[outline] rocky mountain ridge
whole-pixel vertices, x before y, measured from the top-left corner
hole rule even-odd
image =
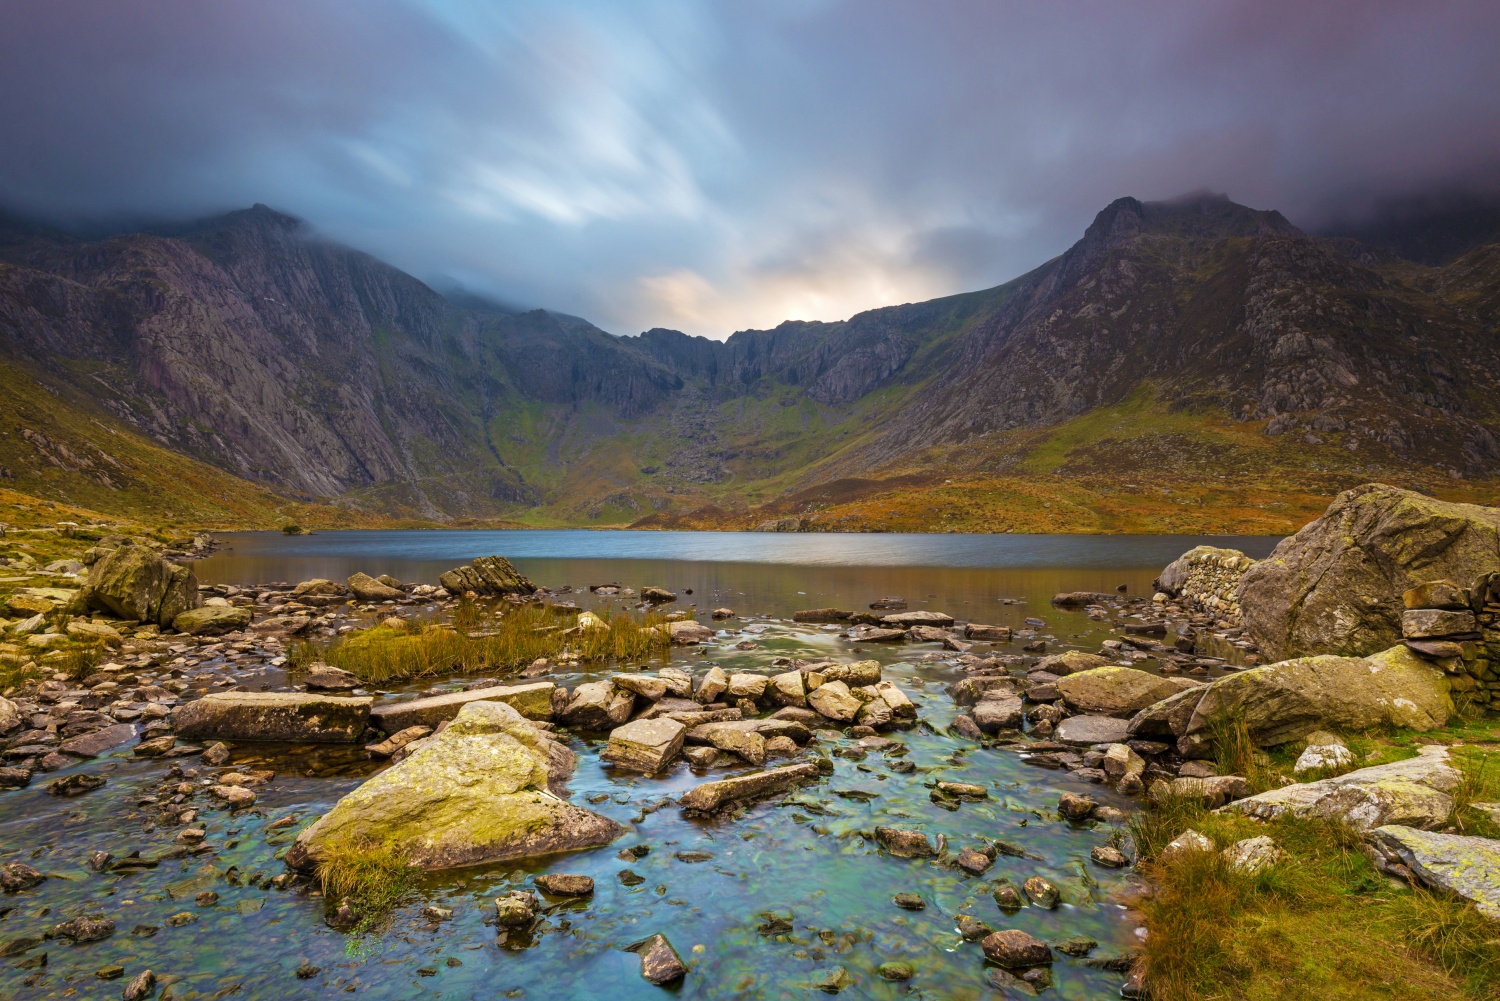
[[[837,323],[792,321],[718,342],[661,329],[623,338],[548,311],[511,312],[443,295],[371,256],[315,239],[300,222],[263,206],[168,230],[85,240],[12,218],[0,218],[0,359],[19,401],[33,385],[92,406],[90,419],[111,434],[133,434],[287,495],[436,520],[536,513],[553,520],[627,522],[708,504],[753,520],[755,508],[858,479],[866,493],[911,474],[1031,475],[1113,467],[1128,472],[1159,461],[1204,477],[1271,466],[1361,479],[1403,469],[1487,481],[1500,472],[1495,402],[1500,370],[1500,248],[1485,245],[1437,268],[1347,239],[1307,236],[1281,216],[1203,194],[1160,204],[1123,197],[1106,208],[1069,252],[991,290],[872,310]],[[23,490],[59,468],[29,436],[0,436],[0,459]],[[1047,447],[1055,428],[1124,407],[1109,436]],[[26,428],[79,454],[103,448],[95,441]],[[1272,460],[1243,428],[1278,441]]]

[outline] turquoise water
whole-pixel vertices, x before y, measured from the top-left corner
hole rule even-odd
[[[1022,627],[1033,617],[1053,648],[1097,649],[1108,625],[1047,603],[1056,590],[1127,588],[1141,595],[1164,563],[1202,539],[1178,537],[791,536],[607,532],[357,532],[294,538],[265,534],[227,536],[228,549],[197,565],[204,581],[246,582],[344,575],[357,569],[420,581],[476,555],[500,552],[543,584],[613,583],[694,589],[681,602],[736,607],[735,630],[707,650],[678,649],[672,661],[698,674],[709,664],[770,672],[773,657],[876,657],[918,705],[922,726],[892,735],[903,753],[859,755],[847,738],[816,745],[833,756],[835,774],[782,802],[763,803],[738,820],[692,821],[664,800],[705,779],[680,764],[661,778],[614,774],[598,761],[603,739],[572,738],[580,759],[571,794],[630,829],[611,847],[544,860],[431,874],[379,933],[348,937],[324,925],[322,901],[302,890],[271,890],[262,879],[285,871],[275,857],[297,829],[378,767],[347,749],[242,744],[232,764],[277,771],[251,815],[201,814],[212,853],[168,859],[178,827],[155,828],[139,799],[158,791],[169,763],[135,761],[127,748],[74,769],[108,776],[106,788],[69,801],[49,797],[42,784],[0,795],[0,860],[23,860],[54,876],[38,888],[0,900],[0,944],[89,910],[117,920],[113,938],[81,947],[54,940],[0,963],[0,997],[118,997],[124,981],[101,981],[94,972],[111,963],[177,978],[160,997],[308,998],[353,995],[374,998],[657,998],[665,991],[639,978],[639,959],[622,948],[658,932],[666,935],[692,969],[683,983],[665,992],[689,998],[807,997],[842,967],[845,998],[994,998],[978,943],[963,943],[953,923],[960,912],[1051,940],[1082,934],[1100,941],[1095,955],[1123,953],[1135,942],[1136,923],[1121,901],[1128,875],[1099,868],[1087,857],[1112,829],[1075,827],[1055,819],[1058,795],[1068,789],[1128,807],[1109,790],[1023,763],[1013,751],[970,747],[943,732],[957,709],[942,689],[963,674],[930,644],[852,648],[834,632],[785,621],[794,608],[830,605],[858,608],[890,594],[970,620]],[[598,890],[585,902],[555,901],[528,949],[496,946],[493,897],[545,871],[591,874]],[[947,836],[950,854],[995,839],[1015,845],[1036,858],[1003,856],[979,879],[934,860],[902,860],[884,854],[865,836],[877,826],[909,827]],[[1060,908],[1001,914],[988,889],[1002,875],[1019,883],[1041,874],[1064,889]],[[1047,997],[1079,999],[1115,997],[1123,976],[1059,958]],[[97,849],[161,859],[159,867],[128,876],[95,874],[83,864]],[[979,783],[990,797],[947,811],[930,798],[937,780]],[[881,962],[910,962],[917,976],[904,984],[878,978]],[[1276,540],[1214,540],[1263,556]],[[908,912],[891,902],[896,893],[920,893],[927,908]],[[453,919],[433,925],[421,912],[428,903],[453,908]],[[635,844],[650,846],[644,858],[621,861],[616,853]],[[598,675],[584,672],[551,676],[569,687]],[[204,888],[220,894],[213,907],[193,903]],[[289,814],[300,823],[278,833],[266,828]],[[45,970],[14,968],[45,951]],[[682,862],[676,852],[711,852],[708,861]],[[617,878],[628,867],[644,879],[632,887]],[[167,919],[185,911],[198,919],[175,928]],[[903,757],[917,766],[909,775],[891,769]],[[130,934],[137,924],[159,929],[148,938]],[[320,968],[309,980],[294,975],[308,964]],[[605,603],[583,590],[580,604]]]

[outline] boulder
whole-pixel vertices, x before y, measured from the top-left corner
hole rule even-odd
[[[1500,509],[1442,501],[1417,493],[1380,484],[1368,484],[1339,494],[1322,516],[1279,544],[1270,556],[1245,571],[1238,594],[1244,626],[1265,656],[1280,659],[1327,653],[1358,657],[1388,648],[1401,639],[1402,593],[1424,583],[1444,578],[1466,582],[1500,564]]]
[[[581,897],[593,894],[595,887],[594,880],[586,875],[554,873],[537,876],[535,882],[538,888],[551,895],[567,897]]]
[[[896,857],[911,858],[931,857],[937,855],[937,851],[925,833],[919,831],[886,827],[877,827],[874,831],[876,841],[888,852]]]
[[[615,686],[651,702],[659,701],[666,696],[668,689],[668,682],[662,678],[641,674],[614,674],[611,679]]]
[[[1271,837],[1263,835],[1256,837],[1242,840],[1222,851],[1221,855],[1232,869],[1252,875],[1263,869],[1284,862],[1289,857],[1274,842]]]
[[[405,597],[405,593],[399,589],[388,585],[362,572],[357,572],[347,579],[349,590],[360,600],[370,602],[394,601]]]
[[[835,623],[847,620],[853,616],[852,612],[830,607],[795,611],[792,617],[794,622],[805,623]]]
[[[1050,948],[1045,943],[1025,932],[1015,928],[991,933],[981,941],[981,947],[986,959],[1008,969],[1015,969],[1050,964],[1053,959]]]
[[[1269,746],[1297,739],[1317,729],[1329,728],[1347,732],[1360,732],[1384,725],[1422,730],[1443,727],[1453,710],[1448,681],[1442,672],[1400,645],[1368,658],[1317,656],[1284,661],[1226,676],[1209,685],[1194,710],[1186,731],[1188,735],[1209,731],[1215,720],[1235,717],[1243,720],[1258,746]]]
[[[292,597],[339,597],[348,593],[348,588],[344,585],[328,579],[316,578],[298,583],[292,592]]]
[[[775,702],[784,705],[804,706],[808,703],[802,674],[798,671],[791,671],[771,677],[768,693]]]
[[[964,630],[965,637],[971,640],[982,641],[1009,641],[1012,637],[1012,631],[1010,627],[972,623],[968,623]]]
[[[439,576],[439,584],[455,596],[471,591],[480,595],[506,595],[510,594],[529,595],[537,592],[537,586],[513,567],[507,559],[497,556],[476,558],[471,565],[466,565],[445,572]]]
[[[311,691],[352,691],[363,686],[364,681],[350,672],[319,662],[310,666],[304,679],[307,689]]]
[[[1101,667],[1108,663],[1105,657],[1095,654],[1089,654],[1079,650],[1070,650],[1059,653],[1043,656],[1037,663],[1035,669],[1045,671],[1060,677]]]
[[[0,736],[21,728],[23,721],[21,710],[14,703],[0,695]]]
[[[758,729],[758,720],[711,723],[693,727],[687,734],[687,739],[696,744],[708,744],[720,750],[734,753],[749,764],[758,765],[764,764],[766,752],[766,738]]]
[[[1371,835],[1373,846],[1391,861],[1400,861],[1424,886],[1448,892],[1473,901],[1480,913],[1491,921],[1500,922],[1500,843],[1493,839],[1432,832],[1399,825],[1387,825],[1376,828]]]
[[[905,629],[915,625],[946,627],[953,625],[954,621],[953,617],[947,614],[923,610],[915,610],[895,613],[881,617],[880,622],[887,627]]]
[[[219,692],[179,706],[171,713],[177,736],[186,738],[249,741],[354,742],[370,721],[372,700],[368,697],[348,697],[295,693],[253,692]]]
[[[1074,711],[1087,714],[1113,716],[1130,716],[1195,684],[1187,680],[1162,677],[1132,668],[1113,666],[1105,666],[1085,670],[1062,677],[1055,683],[1064,702]]]
[[[1408,639],[1425,639],[1467,634],[1478,634],[1478,625],[1474,613],[1467,609],[1460,611],[1421,608],[1408,610],[1401,613],[1401,635]]]
[[[861,700],[853,695],[847,685],[841,681],[829,681],[815,689],[806,696],[808,705],[823,716],[836,721],[846,722],[854,720],[863,704]]]
[[[688,673],[678,668],[665,667],[658,671],[658,675],[667,685],[666,691],[668,696],[683,699],[692,698],[692,679]],[[714,699],[708,699],[709,703]],[[721,669],[720,674],[724,674]]]
[[[974,706],[970,714],[972,718],[982,732],[989,734],[1005,729],[1016,729],[1020,727],[1024,718],[1024,710],[1021,698],[1008,690],[994,689],[987,692]]]
[[[1129,738],[1127,720],[1104,716],[1079,715],[1067,718],[1058,724],[1054,737],[1057,742],[1079,745],[1090,745],[1102,743],[1122,743]]]
[[[1184,735],[1200,700],[1208,689],[1208,685],[1198,685],[1178,692],[1138,712],[1129,720],[1129,732],[1131,736],[1144,738],[1161,737],[1179,737]]]
[[[627,951],[634,951],[640,956],[641,964],[640,972],[643,979],[657,985],[669,984],[682,979],[687,972],[687,968],[667,938],[661,934],[656,934],[643,941],[630,946]]]
[[[61,752],[83,758],[92,758],[105,753],[130,741],[136,736],[135,726],[127,723],[119,723],[111,726],[107,726],[93,732],[72,737],[61,742],[57,749]]]
[[[1194,830],[1188,829],[1165,846],[1159,854],[1159,858],[1164,861],[1186,857],[1199,852],[1210,852],[1214,850],[1214,844],[1209,838]]]
[[[1402,593],[1402,602],[1406,610],[1425,609],[1438,609],[1459,611],[1470,610],[1471,595],[1468,589],[1461,586],[1452,580],[1445,580],[1428,581]]]
[[[1340,819],[1360,831],[1391,824],[1428,830],[1446,825],[1454,804],[1451,793],[1463,782],[1463,774],[1448,761],[1448,747],[1424,746],[1417,757],[1362,769],[1310,783],[1294,784],[1239,800],[1227,808],[1267,821],[1284,815]]]
[[[1308,745],[1295,762],[1293,770],[1296,775],[1300,776],[1310,772],[1344,768],[1354,763],[1355,759],[1353,753],[1345,746],[1340,743],[1314,743],[1310,740]]]
[[[69,636],[87,643],[97,643],[101,642],[111,647],[118,646],[122,643],[123,638],[117,630],[107,624],[83,620],[74,620],[67,625],[66,632]]]
[[[764,696],[769,680],[765,675],[745,672],[737,672],[729,676],[727,694],[732,699],[748,698],[752,700],[758,700]]]
[[[874,660],[866,660],[857,662],[829,665],[819,670],[825,681],[842,681],[851,688],[878,684],[881,680],[881,667],[879,662]]]
[[[714,635],[714,630],[693,620],[678,620],[664,623],[655,628],[666,631],[674,645],[692,645],[704,643],[712,639]]]
[[[731,802],[747,800],[773,794],[802,783],[815,780],[819,774],[817,764],[801,763],[702,784],[691,789],[680,798],[679,803],[684,811],[704,813],[712,812]]]
[[[217,635],[246,628],[252,620],[252,609],[248,607],[232,606],[205,606],[186,610],[176,615],[171,622],[172,629],[191,635]]]
[[[169,627],[178,614],[199,605],[197,578],[190,568],[165,560],[146,547],[134,545],[122,545],[98,560],[91,569],[88,580],[81,591],[81,598],[87,607],[121,618]]]
[[[514,686],[495,686],[412,700],[387,703],[375,707],[370,711],[371,722],[386,733],[393,733],[414,726],[436,727],[441,722],[454,719],[467,704],[480,701],[506,703],[528,719],[547,720],[552,717],[552,696],[557,686],[551,682],[535,682]]]
[[[677,601],[677,594],[671,591],[657,586],[646,586],[641,588],[640,595],[643,601],[650,603],[668,603]]]
[[[720,668],[715,666],[710,668],[700,680],[693,698],[698,702],[706,705],[714,702],[728,689],[728,675]]]
[[[553,793],[554,740],[503,702],[468,703],[442,732],[426,740],[403,761],[369,778],[299,835],[286,860],[295,868],[308,868],[327,850],[356,851],[368,845],[392,850],[413,865],[430,870],[532,857],[608,844],[624,830],[614,821],[566,802]]]
[[[662,717],[648,720],[642,719],[633,721],[611,731],[607,747],[601,754],[601,758],[619,768],[653,774],[660,771],[675,758],[682,748],[687,727],[672,719]]]
[[[591,730],[609,730],[626,722],[630,717],[634,702],[634,694],[618,688],[608,681],[583,683],[575,689],[565,709],[561,714],[563,721],[571,725]]]

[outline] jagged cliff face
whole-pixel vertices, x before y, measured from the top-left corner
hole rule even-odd
[[[569,518],[629,520],[683,503],[752,496],[763,482],[777,492],[949,462],[981,471],[1015,468],[1039,431],[1148,393],[1161,407],[1213,421],[1256,422],[1297,450],[1277,454],[1319,469],[1411,463],[1480,478],[1499,474],[1500,248],[1484,246],[1439,268],[1416,265],[1349,240],[1307,237],[1280,216],[1204,195],[1172,203],[1114,202],[1066,254],[997,289],[866,312],[840,323],[787,322],[771,331],[741,331],[722,343],[659,329],[625,339],[541,310],[517,314],[452,302],[408,275],[360,253],[311,238],[297,221],[260,206],[190,227],[88,242],[0,219],[0,354],[57,392],[83,393],[124,427],[226,470],[284,491],[435,518],[506,513],[546,504]]]

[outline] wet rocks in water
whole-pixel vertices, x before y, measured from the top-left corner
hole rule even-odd
[[[52,930],[53,935],[68,938],[76,944],[82,944],[105,940],[115,933],[115,924],[113,920],[96,916],[80,916],[67,922],[55,925]]]
[[[981,947],[987,959],[1006,969],[1017,969],[1050,964],[1053,958],[1050,948],[1042,941],[1018,929],[1008,929],[990,934],[982,940]]]
[[[639,594],[643,601],[650,603],[668,603],[677,601],[677,594],[671,591],[657,586],[646,586],[641,588]]]
[[[722,607],[712,610],[711,617],[716,620],[720,620],[734,617],[735,613],[733,609],[726,607]]]
[[[965,848],[954,862],[959,868],[975,876],[983,875],[993,864],[993,856],[972,848]]]
[[[0,888],[9,893],[14,893],[29,889],[42,883],[47,877],[38,870],[24,863],[18,862],[10,862],[0,867]]]
[[[582,897],[594,893],[594,880],[588,876],[573,874],[545,874],[536,877],[535,883],[542,890],[552,895],[570,897]]]
[[[1065,819],[1075,822],[1087,821],[1094,812],[1098,805],[1096,801],[1089,797],[1069,792],[1065,792],[1060,795],[1058,810]]]
[[[617,880],[623,885],[629,887],[640,885],[646,881],[643,876],[630,869],[622,869],[617,874]]]
[[[127,985],[121,995],[123,1001],[142,1001],[149,997],[155,986],[156,979],[152,970],[146,969],[133,978]]]
[[[1094,847],[1091,851],[1091,857],[1095,863],[1108,868],[1122,868],[1129,865],[1129,860],[1119,848],[1111,844],[1107,844]]]
[[[682,748],[687,727],[671,718],[660,717],[653,719],[638,719],[612,730],[606,747],[600,758],[620,768],[652,774],[660,771],[675,758]]]
[[[704,813],[711,813],[733,802],[750,800],[777,793],[803,783],[815,780],[820,773],[816,764],[802,763],[701,784],[684,794],[678,802],[684,811]]]
[[[714,702],[727,691],[729,678],[721,668],[714,666],[709,669],[700,680],[697,689],[693,694],[693,698],[696,702],[706,705]]]
[[[573,755],[544,731],[536,728],[509,705],[497,702],[475,702],[465,705],[453,722],[394,766],[371,777],[300,834],[286,857],[289,864],[300,869],[314,864],[326,844],[341,847],[376,842],[404,852],[413,865],[429,870],[533,856],[606,844],[622,831],[609,819],[561,800],[555,793],[573,770]]]
[[[347,697],[294,693],[258,692],[213,692],[177,708],[172,715],[178,736],[187,738],[261,741],[354,742],[370,722],[371,697]]]
[[[667,695],[667,682],[662,678],[650,675],[621,673],[613,675],[610,679],[615,686],[650,702],[658,701]]]
[[[717,758],[719,753],[718,749],[711,746],[700,746],[698,747],[685,747],[682,752],[684,758],[689,762],[690,766],[696,769],[704,769],[712,766]]]
[[[1008,691],[1000,689],[991,689],[971,709],[971,715],[980,730],[985,733],[994,733],[1002,730],[1019,728],[1024,718],[1023,704],[1020,697]]]
[[[132,754],[136,757],[157,757],[165,754],[173,749],[176,743],[176,736],[166,735],[142,741],[132,748]]]
[[[609,680],[582,684],[574,690],[562,715],[563,721],[570,725],[589,730],[610,730],[625,723],[630,718],[635,696],[630,692],[618,688]]]
[[[814,624],[819,623],[834,623],[846,621],[853,617],[854,613],[830,607],[794,611],[792,616],[793,622]]]
[[[70,797],[84,794],[104,787],[107,783],[107,779],[102,776],[79,773],[50,781],[46,788],[50,795],[61,797]]]
[[[993,900],[1002,911],[1011,912],[1019,909],[1025,906],[1025,901],[1019,888],[1008,878],[1004,878],[994,885],[991,892]]]
[[[944,796],[966,800],[979,800],[988,798],[988,790],[983,786],[977,784],[940,781],[936,787],[937,792]]]
[[[966,714],[959,714],[954,719],[951,725],[952,732],[956,735],[966,739],[978,741],[984,739],[984,733],[972,717]]]
[[[811,709],[832,720],[846,722],[853,721],[864,703],[854,695],[843,681],[828,681],[806,695],[807,703]]]
[[[883,980],[898,982],[910,980],[915,976],[915,969],[910,963],[894,961],[881,964],[877,969],[878,974]]]
[[[495,902],[498,923],[502,928],[517,929],[529,928],[535,921],[538,909],[538,900],[533,892],[522,890],[513,890],[497,898]]]
[[[1059,742],[1078,745],[1121,743],[1129,739],[1128,721],[1107,716],[1079,715],[1064,719],[1056,728],[1054,739]]]
[[[877,827],[874,832],[876,840],[887,852],[898,857],[909,858],[934,857],[937,853],[926,834],[918,831],[885,827]]]
[[[1033,876],[1025,881],[1023,889],[1027,897],[1034,905],[1048,909],[1055,908],[1060,900],[1060,893],[1057,887],[1044,877],[1040,876]]]
[[[731,752],[750,764],[759,765],[764,763],[766,752],[766,740],[755,727],[757,721],[728,721],[720,723],[713,723],[695,727],[687,733],[687,739],[697,744],[707,743],[720,750]]]
[[[227,785],[220,785],[209,786],[210,794],[223,801],[233,809],[247,808],[255,803],[256,795],[250,790],[241,786]]]
[[[917,911],[924,910],[926,906],[925,900],[920,895],[912,893],[897,893],[893,899],[896,906],[904,910]]]
[[[641,958],[641,976],[650,983],[661,985],[679,980],[685,976],[687,968],[666,937],[661,934],[655,934],[649,938],[628,947],[627,951],[635,951]]]
[[[773,700],[782,705],[799,706],[807,706],[807,696],[801,671],[790,671],[771,677],[768,693]]]
[[[133,725],[126,723],[118,723],[101,729],[64,740],[58,747],[59,751],[80,758],[93,758],[126,743],[135,737],[136,731]]]
[[[355,675],[347,671],[320,662],[310,666],[304,680],[309,691],[351,691],[362,686],[364,682]]]
[[[964,941],[978,941],[993,933],[993,929],[983,921],[968,914],[959,914],[956,919],[956,925]]]

